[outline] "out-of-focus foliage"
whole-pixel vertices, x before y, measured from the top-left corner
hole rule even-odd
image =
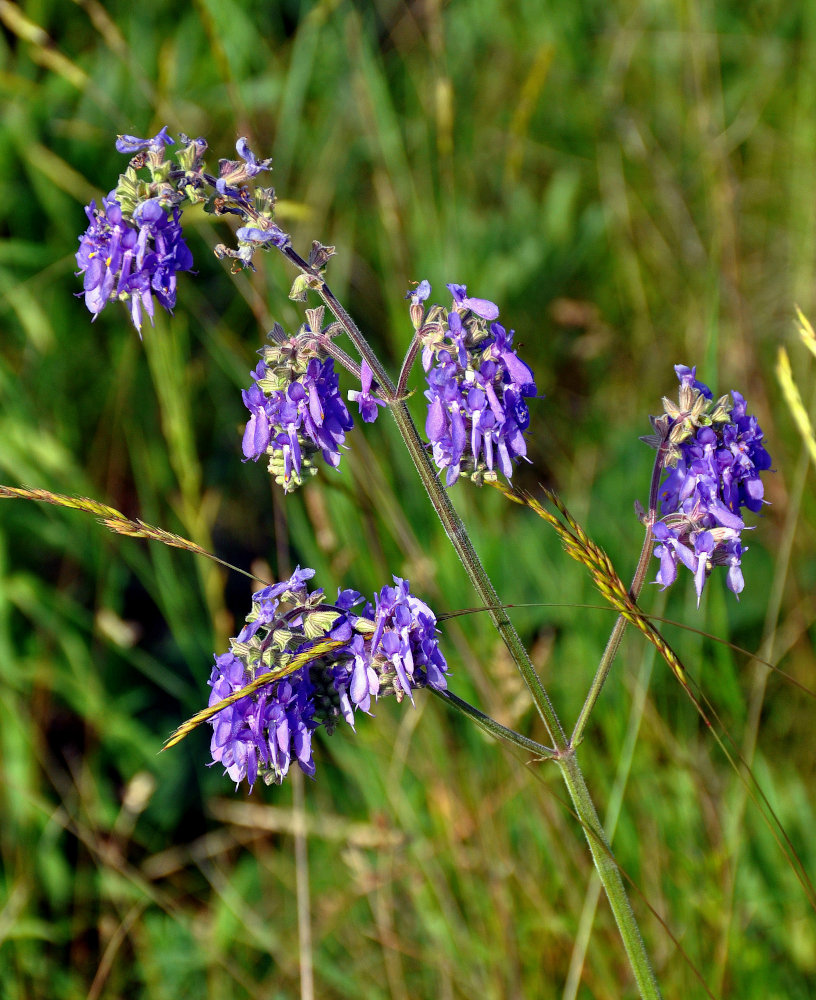
[[[632,504],[646,499],[651,454],[637,439],[675,386],[674,363],[694,364],[716,393],[738,388],[759,417],[777,470],[744,564],[746,588],[739,603],[714,579],[698,614],[690,580],[662,606],[650,590],[643,605],[758,651],[813,688],[814,552],[812,471],[772,373],[778,345],[787,345],[806,406],[813,391],[807,352],[794,340],[794,302],[813,318],[816,258],[816,24],[809,4],[554,4],[465,0],[452,4],[199,0],[191,4],[0,1],[0,481],[87,495],[183,535],[268,579],[284,577],[298,562],[316,567],[319,582],[372,592],[398,573],[440,613],[472,606],[473,597],[386,420],[353,434],[341,476],[330,472],[284,501],[258,465],[240,463],[241,389],[273,320],[295,330],[302,316],[286,295],[292,275],[274,255],[254,274],[232,278],[209,251],[226,236],[201,215],[188,236],[198,275],[180,275],[177,311],[137,338],[124,311],[109,307],[92,326],[72,271],[85,203],[108,192],[127,160],[112,149],[115,133],[154,134],[160,126],[208,138],[215,156],[230,156],[240,134],[273,160],[280,221],[303,253],[315,238],[339,248],[328,270],[333,289],[395,367],[412,333],[403,296],[411,280],[456,281],[499,304],[547,398],[535,402],[527,485],[552,484],[627,578],[642,540]],[[375,717],[316,746],[320,781],[235,795],[226,779],[206,768],[206,732],[157,757],[167,732],[205,703],[213,650],[224,649],[250,607],[248,583],[182,551],[110,536],[85,515],[11,500],[0,503],[0,981],[9,997],[295,997],[310,964],[319,997],[633,996],[615,927],[603,901],[593,924],[579,985],[565,988],[582,913],[592,892],[591,861],[554,769],[522,764],[431,701],[378,707]],[[714,996],[808,998],[816,989],[816,923],[807,893],[678,684],[637,636],[628,636],[580,753],[597,803],[619,817],[614,842],[666,996],[702,995],[695,968]],[[513,613],[560,712],[573,721],[612,623],[585,577],[539,520],[490,493],[456,486],[455,496],[500,594],[509,602],[540,605]],[[747,758],[811,877],[815,871],[813,698],[712,639],[665,628]],[[505,723],[544,738],[485,616],[471,615],[445,625],[452,688]]]

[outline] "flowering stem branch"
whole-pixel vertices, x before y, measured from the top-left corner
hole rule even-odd
[[[288,245],[280,250],[302,272],[318,279],[313,287],[340,323],[363,359],[367,362],[396,421],[401,435],[431,501],[480,598],[515,662],[528,687],[556,750],[567,749],[567,737],[545,690],[509,617],[501,606],[499,598],[471,542],[464,525],[438,478],[406,404],[399,396],[392,380],[354,322],[317,271]]]
[[[415,333],[402,364],[397,386],[397,392],[400,399],[405,398],[407,391],[407,381],[417,355],[421,346],[419,338]]]
[[[605,889],[642,997],[646,1000],[659,1000],[660,992],[617,865],[575,756],[575,751],[512,623],[502,607],[497,594],[471,542],[464,525],[438,478],[408,409],[388,374],[354,322],[336,298],[318,270],[312,267],[289,246],[278,248],[300,271],[315,280],[310,284],[344,329],[362,358],[367,362],[396,421],[401,435],[433,506],[479,597],[512,657],[529,690],[555,749],[553,758],[559,766],[578,817],[586,836],[597,872]]]
[[[322,335],[318,337],[318,343],[323,350],[343,367],[354,375],[356,379],[361,379],[361,367],[349,355],[336,345],[330,336],[324,336]]]
[[[298,270],[314,279],[312,287],[335,317],[351,340],[359,354],[368,364],[380,388],[384,399],[389,405],[393,404],[397,396],[396,388],[392,380],[352,319],[322,277],[318,269],[314,268],[289,245],[279,247],[281,252]]]
[[[485,731],[491,735],[510,743],[525,751],[534,753],[537,760],[555,759],[557,755],[553,750],[544,746],[501,724],[454,694],[448,690],[441,690],[434,688],[429,688],[433,694],[445,701],[453,707],[470,718]]]
[[[621,641],[627,622],[623,616],[618,616],[604,651],[570,739],[571,746],[577,747],[581,742],[592,711],[599,697],[610,670]],[[657,516],[657,501],[660,477],[664,467],[667,450],[666,443],[662,442],[658,449],[653,468],[650,486],[648,510],[644,520],[645,528],[644,540],[629,592],[633,601],[637,601],[645,580],[654,542],[652,530]]]

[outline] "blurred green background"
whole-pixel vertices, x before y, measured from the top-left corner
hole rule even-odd
[[[441,613],[471,606],[475,598],[385,420],[352,436],[343,467],[284,500],[259,465],[240,463],[241,390],[273,320],[295,329],[302,315],[286,297],[292,274],[277,256],[233,280],[210,250],[228,234],[190,212],[197,276],[181,275],[175,318],[159,317],[140,343],[123,309],[111,306],[91,325],[72,271],[85,203],[112,188],[127,160],[112,149],[115,133],[207,135],[215,161],[248,134],[258,155],[273,155],[280,222],[303,253],[314,238],[339,247],[328,273],[334,290],[395,368],[411,334],[403,295],[411,280],[456,281],[497,302],[540,381],[525,485],[552,484],[628,579],[642,539],[633,504],[646,501],[652,453],[637,440],[676,385],[673,364],[691,363],[716,392],[740,389],[765,430],[775,469],[745,563],[746,590],[738,603],[715,576],[697,612],[690,579],[663,598],[650,586],[643,606],[776,660],[797,681],[815,688],[812,642],[815,578],[812,473],[774,375],[777,347],[786,344],[806,401],[814,388],[806,353],[795,340],[794,304],[816,315],[816,4],[675,2],[313,2],[38,0],[0,3],[0,481],[95,497],[197,541],[237,564],[280,579],[298,563],[316,567],[318,585],[372,591],[400,574]],[[381,702],[374,718],[316,741],[317,780],[237,792],[207,761],[209,729],[158,757],[167,733],[206,702],[209,667],[249,610],[250,583],[176,549],[110,536],[87,515],[14,500],[0,504],[0,992],[10,998],[569,997],[618,999],[635,995],[607,904],[595,906],[591,860],[555,769],[518,760],[427,697],[410,706]],[[816,997],[816,926],[812,898],[679,685],[638,636],[627,636],[579,756],[600,810],[617,821],[614,842],[665,996]],[[544,524],[491,492],[458,486],[453,495],[503,599],[540,605],[513,613],[562,718],[574,721],[612,622],[581,567],[567,559]],[[788,681],[712,639],[667,624],[664,629],[748,759],[807,873],[816,873],[813,699]],[[483,614],[445,623],[453,689],[505,723],[543,740],[538,719]]]

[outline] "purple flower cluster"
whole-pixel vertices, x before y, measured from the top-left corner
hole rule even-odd
[[[764,435],[755,417],[748,414],[744,398],[735,391],[714,402],[709,387],[695,379],[696,369],[681,365],[674,367],[680,382],[679,404],[664,399],[665,415],[652,421],[667,451],[668,474],[660,489],[660,519],[652,528],[657,543],[653,554],[661,561],[656,581],[665,588],[676,580],[678,561],[694,574],[698,603],[706,581],[714,565],[728,566],[727,586],[737,596],[743,589],[741,533],[746,528],[740,512],[743,508],[755,513],[762,509],[764,490],[759,474],[770,468],[771,458],[762,443]]]
[[[273,188],[249,187],[261,172],[271,169],[271,159],[257,159],[245,137],[235,143],[239,159],[220,159],[217,179],[205,170],[206,139],[180,136],[180,146],[175,153],[177,165],[165,158],[166,147],[176,144],[164,126],[152,139],[120,134],[116,141],[116,151],[132,156],[129,165],[98,210],[95,201],[85,208],[90,225],[80,239],[80,247],[76,256],[80,274],[84,275],[84,296],[89,311],[96,317],[110,300],[127,302],[133,322],[140,334],[144,312],[154,321],[154,299],[171,313],[176,303],[176,273],[192,269],[193,258],[184,240],[180,224],[182,203],[203,204],[206,211],[216,215],[236,215],[245,223],[236,231],[237,250],[218,243],[214,251],[218,258],[234,258],[234,268],[250,267],[257,249],[285,248],[290,238],[273,222],[275,199]]]
[[[251,415],[244,432],[242,446],[245,458],[256,460],[262,455],[269,455],[269,470],[287,493],[302,484],[304,473],[313,474],[317,471],[311,459],[319,451],[326,463],[335,468],[339,465],[345,433],[353,427],[353,420],[339,391],[339,381],[331,358],[306,357],[310,348],[308,339],[305,355],[297,346],[298,337],[286,342],[294,347],[294,356],[273,344],[261,349],[262,358],[252,375],[255,384],[241,393],[244,403]]]
[[[307,593],[306,582],[315,571],[298,568],[288,581],[265,588],[253,595],[253,608],[242,631],[223,655],[216,657],[209,683],[211,687],[210,707],[267,674],[280,673],[294,657],[328,638],[347,644],[312,661],[308,665],[261,686],[218,712],[210,721],[213,728],[211,747],[213,763],[220,763],[236,785],[246,778],[251,788],[259,777],[267,784],[283,782],[293,758],[307,775],[315,774],[311,735],[322,724],[331,734],[340,715],[353,727],[355,710],[369,712],[373,698],[394,694],[398,700],[424,686],[445,690],[447,665],[438,645],[435,615],[426,604],[410,593],[408,582],[394,577],[395,586],[383,588],[372,606],[355,590],[339,591],[335,604],[326,604],[322,590]]]
[[[530,422],[526,399],[537,395],[533,372],[517,355],[512,345],[513,333],[496,321],[500,310],[493,302],[468,296],[465,286],[453,284],[446,285],[454,298],[450,311],[434,305],[425,315],[422,304],[430,294],[430,285],[424,281],[405,297],[411,298],[411,315],[423,348],[422,360],[429,388],[425,394],[429,402],[426,424],[426,433],[437,469],[446,473],[445,482],[450,487],[461,475],[469,475],[477,482],[497,467],[508,479],[512,476],[513,462],[526,457],[525,432]]]
[[[153,322],[154,300],[171,313],[176,303],[176,276],[178,272],[190,270],[193,264],[192,255],[184,240],[179,222],[181,213],[177,207],[168,211],[156,197],[138,204],[130,217],[125,216],[113,190],[103,201],[100,210],[93,201],[85,209],[90,224],[80,239],[80,247],[76,255],[78,274],[84,274],[83,282],[85,303],[95,319],[109,301],[117,300],[127,303],[133,323],[141,335],[143,309]]]

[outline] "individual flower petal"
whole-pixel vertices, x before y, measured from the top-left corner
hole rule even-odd
[[[488,300],[478,298],[468,297],[467,294],[466,285],[448,284],[447,287],[453,296],[455,304],[470,310],[478,316],[489,321],[495,320],[499,314],[498,306]]]
[[[361,390],[349,390],[348,395],[349,400],[358,403],[362,420],[367,423],[374,423],[379,413],[378,407],[386,405],[385,401],[379,399],[370,393],[373,377],[373,373],[364,358],[361,364]]]
[[[431,290],[431,286],[429,282],[423,279],[419,283],[415,289],[409,289],[406,293],[405,298],[410,299],[412,303],[419,304],[423,303],[429,297]]]
[[[161,155],[166,145],[174,144],[174,140],[167,134],[167,126],[165,126],[153,138],[143,139],[130,135],[118,135],[115,145],[116,150],[121,153],[133,154],[146,150],[155,151]]]

